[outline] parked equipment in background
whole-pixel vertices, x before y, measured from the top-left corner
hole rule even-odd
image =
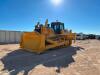
[[[76,39],[79,40],[83,40],[88,39],[88,36],[82,33],[77,33],[76,35]]]
[[[67,31],[69,30],[66,31],[64,27],[64,23],[56,21],[57,22],[53,22],[50,24],[48,24],[48,20],[46,20],[45,25],[41,24],[40,25],[39,21],[35,27],[35,30],[32,32],[27,32],[23,33],[22,37],[21,38],[20,47],[25,50],[32,52],[41,53],[47,50],[52,48],[59,47],[70,46],[72,44],[72,40],[75,40],[76,39],[76,35],[74,32],[73,34],[71,30]]]
[[[99,40],[100,40],[100,35],[96,35],[96,39]]]
[[[93,34],[89,34],[88,37],[88,39],[96,39],[96,35]]]

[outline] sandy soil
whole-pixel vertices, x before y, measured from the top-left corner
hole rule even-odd
[[[40,55],[38,55],[34,53],[27,52],[19,49],[19,45],[17,44],[12,44],[0,45],[0,75],[100,75],[100,41],[96,40],[85,40],[83,41],[78,41],[70,47],[65,48],[57,49],[50,50]]]

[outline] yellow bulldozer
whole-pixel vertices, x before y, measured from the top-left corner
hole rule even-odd
[[[39,21],[35,27],[34,31],[30,32],[24,32],[22,35],[20,44],[20,48],[21,48],[28,51],[37,53],[39,54],[44,52],[49,49],[60,47],[67,47],[71,45],[72,44],[72,40],[76,41],[74,40],[76,39],[76,35],[74,32],[73,34],[71,30],[65,30],[64,25],[64,23],[56,21],[51,23],[52,24],[48,24],[48,18],[45,23],[45,25],[41,24],[40,25]]]

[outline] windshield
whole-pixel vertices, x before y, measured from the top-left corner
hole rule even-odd
[[[64,29],[64,23],[58,22],[53,22],[52,24],[51,22],[51,27],[56,33],[60,33],[62,29],[63,31]]]
[[[51,24],[51,28],[53,28],[55,30],[64,30],[64,24],[59,22],[55,23],[53,23]]]

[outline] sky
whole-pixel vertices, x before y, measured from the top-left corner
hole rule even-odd
[[[44,24],[45,20],[48,19],[50,23],[57,20],[63,22],[64,22],[66,30],[67,29],[72,29],[74,33],[75,32],[77,33],[82,32],[88,34],[100,34],[100,0],[62,0],[57,6],[57,3],[53,2],[51,1],[53,0],[0,0],[0,30],[7,30],[24,31],[33,31],[34,29],[34,27],[38,21],[39,21]]]

